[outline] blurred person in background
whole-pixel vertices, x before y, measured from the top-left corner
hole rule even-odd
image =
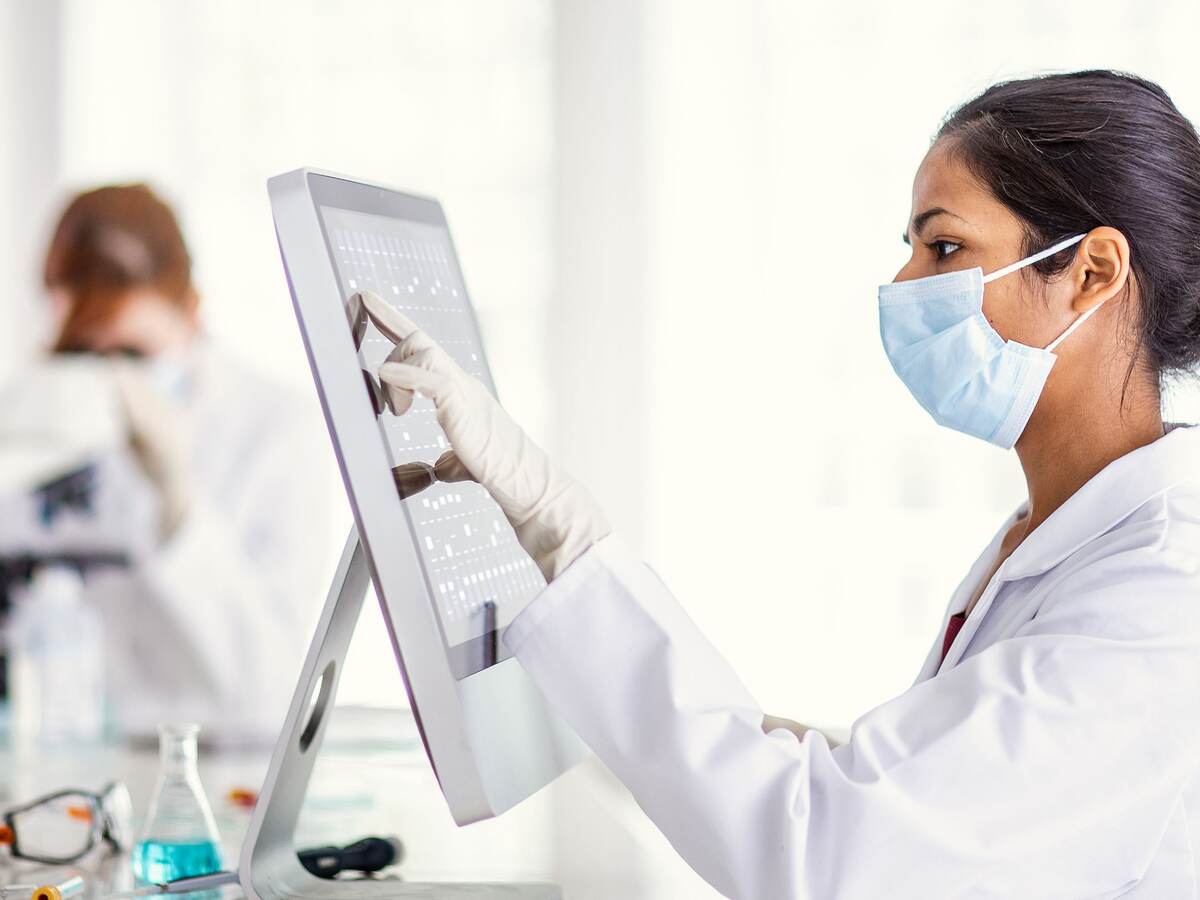
[[[296,480],[290,473],[319,471],[320,446],[299,399],[231,359],[203,333],[189,252],[173,211],[145,185],[101,187],[73,198],[54,230],[43,268],[55,332],[50,350],[0,394],[0,460],[6,497],[42,494],[30,513],[4,515],[2,547],[44,553],[84,547],[120,550],[128,563],[87,573],[84,598],[103,614],[106,700],[112,726],[128,735],[152,734],[158,721],[196,720],[212,735],[255,740],[272,738],[286,710],[319,599],[326,494],[318,477]],[[80,471],[89,477],[70,491],[94,495],[47,514],[45,486],[78,481]]]

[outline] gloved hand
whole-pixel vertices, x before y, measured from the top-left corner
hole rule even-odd
[[[190,419],[183,410],[171,402],[147,377],[138,363],[124,360],[113,360],[114,372],[122,407],[128,424],[129,445],[139,465],[160,496],[162,512],[160,520],[160,538],[165,540],[173,534],[186,516],[192,500],[192,436]]]
[[[519,541],[550,582],[584,551],[611,531],[602,511],[586,490],[554,465],[549,458],[508,415],[483,384],[465,372],[441,347],[378,295],[361,291],[358,296],[375,326],[397,345],[378,371],[393,410],[407,410],[415,391],[434,401],[439,422],[463,467],[492,495],[512,525]]]

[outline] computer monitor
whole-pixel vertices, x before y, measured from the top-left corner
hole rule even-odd
[[[472,481],[440,482],[422,477],[450,448],[429,400],[416,396],[412,407],[397,416],[387,404],[376,373],[394,344],[374,327],[353,295],[370,290],[401,310],[494,393],[493,382],[443,210],[436,200],[333,174],[300,169],[268,180],[268,188],[279,245],[304,343],[369,570],[425,746],[455,820],[462,824],[498,814],[543,786],[586,754],[581,741],[549,710],[540,692],[503,646],[502,631],[545,584],[537,567],[521,548],[509,523],[484,488]]]

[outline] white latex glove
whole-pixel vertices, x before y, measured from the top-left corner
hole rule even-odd
[[[362,291],[357,295],[374,325],[397,345],[378,372],[392,410],[401,415],[410,406],[414,390],[434,401],[439,422],[463,467],[492,495],[512,525],[519,541],[550,582],[584,551],[611,531],[601,509],[585,489],[559,469],[508,415],[484,385],[464,371],[441,347],[378,295]]]
[[[191,505],[192,497],[191,421],[185,410],[170,401],[149,379],[138,363],[115,359],[113,363],[117,385],[128,427],[129,445],[139,465],[160,496],[162,511],[160,523],[160,539],[167,540],[183,521]]]

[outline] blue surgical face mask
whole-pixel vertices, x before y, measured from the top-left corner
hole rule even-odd
[[[1026,426],[1056,359],[1053,350],[1102,305],[1098,304],[1081,314],[1062,334],[1043,349],[1004,340],[991,326],[982,311],[984,285],[1078,243],[1086,235],[1079,235],[987,275],[978,267],[880,286],[878,295],[881,337],[892,367],[919,403],[939,424],[1010,449]]]

